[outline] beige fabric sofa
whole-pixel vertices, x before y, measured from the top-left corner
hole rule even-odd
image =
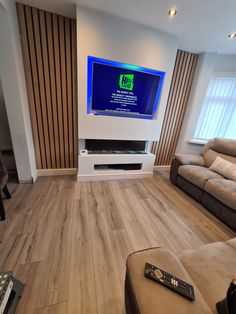
[[[216,216],[231,228],[236,231],[236,181],[227,179],[225,177],[209,168],[215,160],[217,156],[236,164],[236,140],[231,140],[215,138],[209,141],[203,148],[200,155],[175,155],[171,164],[170,177],[171,182],[176,185],[202,204]]]
[[[216,308],[216,303],[225,298],[228,286],[235,276],[236,254],[236,238],[225,242],[217,242],[201,246],[195,249],[180,252],[176,254],[164,248],[154,248],[136,252],[130,255],[127,260],[127,265],[125,287],[125,302],[127,314],[155,314],[153,313],[168,314],[172,313],[179,314],[200,314],[217,313]],[[195,301],[192,302],[162,286],[144,277],[144,266],[146,262],[153,264],[166,271],[193,285],[195,292]]]

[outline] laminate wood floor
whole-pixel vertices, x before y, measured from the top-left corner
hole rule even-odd
[[[128,255],[135,250],[151,247],[162,246],[167,247],[175,251],[192,248],[202,244],[217,241],[226,240],[236,235],[228,229],[197,203],[169,183],[167,170],[156,172],[155,178],[114,181],[76,183],[76,177],[49,177],[39,178],[35,184],[19,185],[12,198],[5,201],[7,220],[0,223],[0,270],[13,270],[15,276],[26,284],[24,294],[19,304],[17,313],[24,314],[81,314],[90,313],[109,314],[124,313],[124,290],[125,263]]]

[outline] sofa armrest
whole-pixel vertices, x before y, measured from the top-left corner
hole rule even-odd
[[[203,157],[199,155],[181,154],[175,154],[171,164],[170,173],[170,181],[174,184],[176,184],[176,182],[178,174],[178,168],[182,165],[194,165],[203,166],[205,165],[205,161]]]
[[[205,166],[205,162],[204,158],[200,155],[182,154],[176,154],[175,156],[174,154],[174,159],[177,159],[180,163],[182,165],[190,165]]]
[[[178,174],[178,169],[181,165],[181,163],[176,159],[174,157],[171,163],[170,172],[170,179],[171,183],[175,184],[176,185],[177,178]]]

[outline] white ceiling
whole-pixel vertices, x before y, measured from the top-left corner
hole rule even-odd
[[[143,24],[152,27],[156,28],[175,35],[179,38],[179,48],[197,52],[208,52],[231,53],[236,53],[236,39],[230,40],[226,36],[231,32],[236,32],[236,0],[140,0],[23,0],[19,2],[27,3],[30,5],[53,11],[57,13],[73,16],[75,15],[75,7],[72,3],[82,4],[84,6],[111,14],[118,17]],[[174,17],[169,17],[167,13],[170,8],[177,8],[178,14]]]

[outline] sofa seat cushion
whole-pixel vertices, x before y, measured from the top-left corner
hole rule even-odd
[[[185,268],[196,285],[213,313],[217,313],[215,305],[217,302],[225,298],[228,287],[230,283],[235,276],[236,254],[235,248],[229,243],[217,242],[202,246],[193,250],[184,251],[179,254],[178,255]]]
[[[236,210],[236,182],[232,180],[226,179],[215,179],[213,180],[209,180],[205,185],[204,190],[221,202],[231,208],[235,210]]]
[[[127,260],[127,271],[126,273],[129,289],[132,293],[132,303],[136,305],[136,309],[135,313],[149,314],[158,313],[167,314],[172,313],[187,314],[212,313],[193,282],[178,258],[169,250],[162,248],[155,248],[136,252],[130,255]],[[160,268],[193,285],[195,292],[195,301],[192,302],[172,291],[155,282],[152,281],[144,276],[144,267],[146,262],[156,265]]]
[[[235,238],[229,240],[226,242],[230,245],[236,250],[236,236]]]
[[[209,168],[199,166],[191,165],[183,165],[185,166],[180,166],[178,170],[178,174],[180,175],[190,182],[194,184],[202,189],[204,189],[205,183],[210,179],[223,179],[224,177],[217,173],[208,169]]]

